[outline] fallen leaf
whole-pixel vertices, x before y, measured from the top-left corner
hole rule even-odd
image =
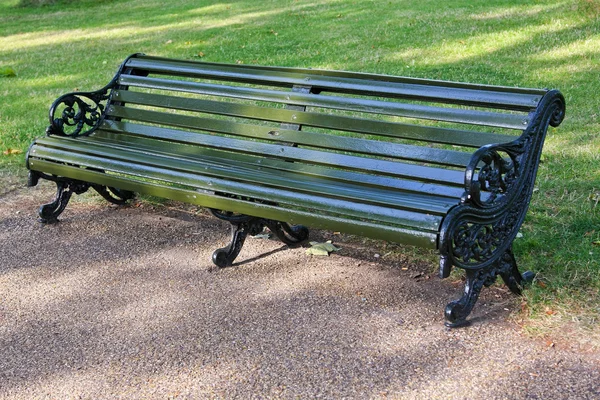
[[[600,240],[598,241],[596,241],[592,242],[593,245],[600,246]]]
[[[13,149],[9,148],[2,153],[5,155],[10,155],[21,154],[22,152],[22,151],[18,149]]]
[[[306,254],[310,255],[321,256],[329,256],[329,252],[326,250],[320,247],[316,246],[312,246],[306,250]]]
[[[312,255],[323,256],[328,256],[332,252],[337,251],[341,249],[332,244],[330,240],[324,243],[316,242],[312,241],[314,242],[310,242],[311,247],[306,250],[306,254]]]

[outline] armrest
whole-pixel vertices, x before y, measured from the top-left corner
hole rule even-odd
[[[531,121],[520,137],[513,142],[502,144],[492,144],[481,147],[473,155],[465,171],[465,193],[462,199],[462,203],[468,203],[480,209],[494,208],[511,202],[511,198],[520,194],[521,190],[519,181],[523,179],[535,178],[548,125],[557,126],[562,122],[565,112],[565,104],[563,96],[557,90],[547,92],[534,112],[530,114],[529,120]]]
[[[466,269],[483,269],[495,264],[510,248],[525,217],[533,190],[544,139],[549,125],[558,126],[564,118],[565,108],[564,99],[560,92],[552,90],[546,93],[533,113],[529,117],[530,123],[521,136],[512,142],[504,144],[492,144],[481,147],[473,155],[465,171],[465,191],[461,203],[452,208],[442,222],[439,235],[438,247],[442,256],[440,262],[440,276],[447,277],[453,265]]]
[[[99,90],[90,92],[74,92],[65,94],[54,101],[49,111],[49,120],[50,124],[46,131],[46,135],[53,135],[74,137],[88,135],[97,129],[103,121],[104,116],[105,104],[109,99],[111,94],[111,90],[118,85],[118,79],[121,74],[125,72],[127,63],[130,59],[141,55],[141,53],[133,54],[126,58],[111,81],[104,87]]]
[[[50,124],[46,131],[47,135],[69,136],[74,137],[88,135],[98,128],[103,119],[103,114],[105,107],[104,103],[110,98],[110,90],[114,85],[114,79],[110,84],[97,91],[91,92],[74,92],[65,94],[54,101],[49,111],[49,118]]]

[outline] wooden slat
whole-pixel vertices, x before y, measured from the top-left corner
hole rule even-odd
[[[290,87],[294,85],[304,85],[309,84],[313,87],[332,92],[349,93],[406,98],[427,101],[433,101],[474,106],[493,107],[527,111],[536,107],[545,91],[534,89],[519,89],[486,85],[464,84],[459,83],[369,74],[287,68],[230,65],[226,64],[190,62],[151,58],[150,60],[135,58],[129,61],[128,66],[146,71],[162,74],[182,75],[208,79]]]
[[[248,215],[267,218],[297,224],[302,224],[316,228],[339,230],[352,234],[398,242],[428,248],[437,248],[437,235],[433,233],[378,224],[338,217],[323,215],[297,210],[289,210],[273,206],[217,196],[205,193],[146,182],[137,182],[127,178],[98,172],[42,160],[30,159],[30,170],[38,171],[79,180],[118,188],[144,194],[195,204],[206,207],[227,210],[232,210]]]
[[[219,115],[263,120],[293,125],[297,124],[307,127],[314,127],[403,139],[410,139],[432,143],[439,143],[478,148],[484,145],[492,143],[506,143],[515,140],[515,136],[467,130],[451,129],[391,122],[337,115],[265,107],[249,104],[243,104],[194,98],[196,99],[123,90],[117,90],[113,92],[113,101],[157,107],[200,112]]]
[[[216,164],[232,165],[236,168],[249,168],[253,170],[268,170],[275,174],[286,174],[291,173],[295,176],[301,176],[308,182],[318,182],[329,181],[333,184],[339,182],[358,185],[367,191],[382,189],[389,190],[398,190],[404,192],[445,197],[450,201],[455,202],[463,195],[464,190],[462,186],[450,186],[389,177],[331,168],[322,166],[294,163],[245,154],[233,153],[218,149],[213,149],[170,142],[160,142],[158,146],[154,139],[103,130],[99,130],[85,140],[98,142],[108,146],[128,149],[134,146],[137,150],[173,157],[192,162],[200,160]]]
[[[203,159],[190,160],[133,147],[116,146],[95,141],[64,139],[58,141],[50,139],[40,139],[32,154],[36,157],[48,156],[50,147],[59,151],[66,151],[70,154],[83,154],[109,160],[124,162],[125,164],[153,166],[215,178],[244,182],[257,187],[269,187],[290,190],[295,194],[302,193],[314,194],[323,198],[328,197],[388,207],[415,210],[422,212],[444,215],[448,209],[457,203],[457,199],[450,199],[442,197],[404,192],[398,192],[392,189],[373,188],[367,191],[359,185],[305,177],[292,173],[277,172],[254,167],[244,164],[228,162],[226,157],[216,161]],[[226,191],[225,185],[220,188],[209,185],[205,189]],[[61,160],[67,162],[75,162],[74,159],[65,159],[63,154]],[[283,201],[280,199],[269,199],[273,201]],[[82,163],[81,159],[77,159],[76,163]],[[160,142],[154,148],[160,148]]]
[[[365,171],[387,176],[405,177],[426,182],[433,182],[445,184],[462,185],[464,181],[464,172],[397,162],[308,149],[251,141],[219,136],[130,123],[126,122],[105,120],[105,126],[113,131],[137,135],[181,143],[187,143],[212,148],[218,148],[231,151],[299,162],[320,165],[326,165],[336,167],[345,166],[348,170]]]
[[[158,180],[167,183],[191,187],[200,190],[205,190],[225,193],[274,202],[287,208],[299,207],[328,215],[341,215],[383,223],[437,232],[442,216],[436,216],[420,212],[412,212],[406,210],[360,202],[328,197],[297,191],[284,190],[277,188],[239,182],[235,180],[204,176],[196,173],[186,172],[178,168],[172,168],[177,164],[154,158],[151,163],[141,163],[129,152],[129,159],[106,158],[101,156],[77,153],[71,151],[51,148],[37,147],[36,157],[43,159],[98,169],[109,172],[146,179]]]
[[[119,84],[136,87],[174,91],[179,91],[199,94],[261,101],[317,107],[357,112],[374,113],[412,118],[498,127],[512,129],[523,130],[529,123],[526,115],[510,114],[458,108],[448,108],[416,104],[412,104],[378,100],[370,98],[357,98],[323,95],[306,94],[264,89],[175,80],[127,75],[120,75]]]
[[[231,121],[161,112],[115,106],[111,106],[106,115],[114,117],[173,127],[201,130],[207,132],[221,133],[244,137],[298,145],[370,155],[458,167],[465,167],[471,158],[471,154],[463,152],[387,142],[317,133],[250,124],[245,124]]]

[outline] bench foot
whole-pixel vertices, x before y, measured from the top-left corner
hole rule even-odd
[[[89,185],[86,183],[70,180],[56,180],[57,189],[56,198],[51,202],[43,205],[38,209],[39,221],[45,224],[49,224],[58,222],[58,217],[65,209],[73,193],[81,194],[88,190]]]
[[[246,219],[235,222],[231,221],[231,242],[226,246],[213,251],[212,260],[214,264],[221,268],[231,266],[243,247],[247,235],[255,235],[261,232],[264,227],[263,221],[259,218],[246,217]]]
[[[307,228],[301,225],[290,225],[284,222],[246,216],[240,215],[234,216],[228,216],[231,224],[231,241],[227,246],[218,249],[213,252],[212,259],[213,263],[221,268],[227,267],[232,265],[235,259],[239,254],[248,235],[253,236],[262,232],[265,226],[269,228],[281,241],[290,246],[296,245],[305,241],[308,237],[309,232]],[[224,214],[213,211],[213,215],[225,220]]]
[[[265,225],[284,243],[290,246],[298,245],[308,239],[309,231],[305,226],[299,225],[289,225],[288,223],[270,220],[265,220]]]
[[[466,319],[472,310],[478,298],[480,292],[483,286],[490,286],[495,282],[498,275],[501,276],[508,288],[515,294],[521,294],[524,282],[532,282],[534,274],[529,271],[521,275],[518,269],[512,250],[509,248],[497,262],[490,267],[478,269],[470,269],[466,270],[466,281],[463,296],[458,300],[452,302],[447,305],[445,311],[446,320],[445,325],[452,328],[468,325],[469,323]]]
[[[452,328],[468,325],[469,323],[466,319],[472,310],[478,298],[480,291],[484,285],[489,286],[495,281],[495,274],[490,274],[489,269],[481,269],[477,270],[466,270],[466,279],[463,296],[458,300],[452,302],[447,305],[445,310],[446,326]]]

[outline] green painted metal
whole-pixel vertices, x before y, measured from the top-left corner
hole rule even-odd
[[[391,189],[373,189],[366,191],[360,185],[305,178],[296,174],[271,171],[246,165],[231,165],[222,159],[212,163],[204,159],[186,160],[176,156],[167,157],[156,152],[144,151],[134,148],[117,147],[95,143],[84,143],[80,140],[60,139],[39,139],[32,151],[32,156],[74,164],[113,170],[113,172],[130,173],[138,165],[155,167],[165,170],[189,173],[197,176],[198,182],[194,185],[205,185],[201,188],[233,193],[234,189],[227,187],[227,181],[217,188],[212,184],[206,184],[207,179],[222,178],[246,183],[244,191],[235,193],[241,195],[255,189],[250,184],[260,188],[265,187],[289,190],[298,195],[302,193],[358,202],[386,207],[410,210],[440,215],[445,215],[449,208],[457,204],[457,200],[396,191]],[[284,200],[269,197],[268,193],[262,193],[259,197],[279,202]],[[114,163],[115,167],[105,163]]]
[[[389,240],[432,249],[436,247],[437,235],[433,233],[407,229],[332,216],[321,215],[299,210],[290,210],[274,206],[217,196],[208,193],[187,189],[166,186],[151,182],[137,182],[127,178],[67,165],[54,163],[45,160],[29,159],[29,168],[34,171],[42,171],[46,173],[121,189],[189,203],[216,209],[233,209],[243,214],[281,221],[286,221],[292,224],[302,224],[318,228],[343,231],[352,234],[378,239]]]
[[[519,292],[521,279],[510,247],[527,212],[547,126],[559,126],[565,115],[565,98],[557,91],[500,87],[346,72],[189,62],[134,55],[126,59],[115,78],[100,91],[62,95],[51,106],[48,136],[33,143],[26,157],[31,186],[43,178],[57,183],[56,199],[40,208],[39,215],[43,222],[55,222],[74,193],[81,194],[92,187],[112,203],[123,204],[137,192],[209,207],[214,215],[235,224],[230,245],[213,253],[213,261],[219,266],[231,265],[247,235],[261,231],[265,225],[287,244],[301,242],[309,236],[305,227],[289,227],[288,222],[440,250],[440,275],[447,278],[453,266],[466,269],[467,281],[462,299],[449,303],[445,311],[448,327],[463,324],[482,288],[501,276],[512,291]],[[513,135],[489,133],[485,125],[512,131]],[[428,120],[417,125],[404,123],[405,118]]]
[[[207,132],[212,132],[284,143],[294,143],[300,146],[308,146],[321,149],[328,149],[367,155],[371,155],[404,160],[416,161],[465,168],[473,154],[457,151],[431,148],[427,147],[340,136],[279,128],[275,127],[241,123],[228,120],[222,120],[169,113],[112,106],[108,111],[108,116],[163,125],[163,126],[196,129]]]
[[[522,130],[530,123],[527,114],[514,114],[485,111],[474,109],[453,108],[378,100],[373,98],[359,98],[323,95],[306,94],[251,87],[229,86],[230,85],[205,83],[128,75],[120,75],[118,82],[122,85],[150,89],[188,92],[197,94],[236,98],[250,100],[317,107],[348,111],[372,113],[430,120],[497,127],[511,129]]]
[[[232,151],[306,163],[334,166],[356,171],[366,171],[382,175],[400,177],[408,177],[426,182],[461,185],[464,180],[464,173],[457,170],[450,170],[397,162],[315,150],[238,139],[230,137],[226,137],[136,124],[126,122],[106,121],[105,126],[116,132],[133,134],[158,139]],[[121,109],[124,111],[118,114],[124,118],[128,118],[136,114],[130,109]]]
[[[210,63],[186,62],[154,58],[145,59],[145,57],[132,59],[127,63],[129,67],[160,74],[171,74],[218,80],[289,87],[296,85],[309,85],[323,90],[342,93],[359,93],[364,95],[385,96],[477,106],[487,106],[525,111],[532,110],[536,107],[545,91],[537,89],[519,89],[486,85],[463,84],[459,83],[359,73],[276,67],[244,66]]]
[[[450,186],[382,176],[320,166],[289,162],[245,154],[233,153],[217,149],[213,149],[170,142],[160,142],[158,147],[156,141],[152,139],[107,131],[101,129],[86,139],[113,148],[121,148],[127,151],[135,150],[144,153],[158,154],[176,158],[189,162],[205,161],[214,164],[225,164],[234,169],[239,168],[264,169],[276,174],[283,174],[290,173],[310,183],[314,182],[347,183],[356,184],[368,191],[380,189],[388,190],[392,189],[410,193],[434,195],[452,202],[458,201],[464,192],[464,185]]]
[[[41,159],[47,158],[55,162],[60,162],[98,169],[126,176],[161,181],[165,183],[190,187],[196,190],[212,191],[248,197],[258,200],[268,200],[288,209],[309,209],[316,213],[328,215],[343,215],[370,221],[437,232],[441,221],[442,217],[428,214],[412,212],[394,208],[389,205],[379,206],[363,202],[344,200],[328,197],[326,193],[309,193],[301,191],[285,190],[274,187],[239,182],[227,177],[206,176],[177,169],[172,165],[165,167],[152,160],[145,164],[134,158],[130,159],[112,159],[50,148],[38,148],[35,155]]]
[[[118,90],[113,93],[113,101],[187,111],[193,111],[217,115],[253,119],[321,128],[401,139],[409,139],[431,143],[439,143],[478,148],[484,145],[492,143],[506,143],[514,140],[515,136],[493,133],[415,125],[329,114],[258,106],[254,104],[243,104],[195,98],[185,98],[165,95],[137,92],[129,90]]]

